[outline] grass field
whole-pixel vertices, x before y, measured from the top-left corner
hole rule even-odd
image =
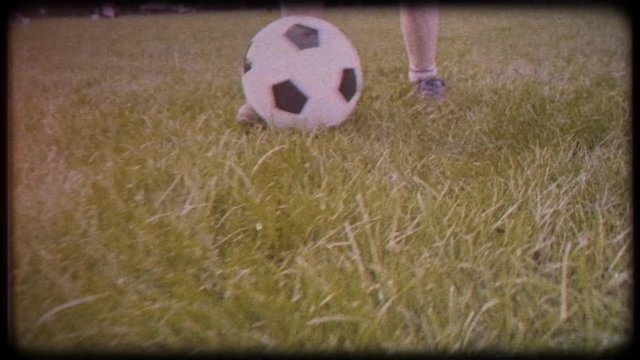
[[[235,122],[235,111],[244,102],[239,78],[242,56],[252,35],[279,15],[275,10],[125,17],[101,21],[79,18],[34,19],[29,25],[11,24],[9,38],[11,147],[12,151],[11,304],[15,344],[21,349],[36,351],[316,351],[325,350],[370,351],[601,351],[623,345],[630,339],[632,267],[630,112],[631,59],[630,22],[619,12],[596,8],[456,8],[442,8],[439,68],[449,87],[449,100],[440,106],[424,104],[411,93],[397,9],[326,10],[326,19],[341,27],[360,52],[366,85],[356,112],[342,127],[317,133],[242,126]]]

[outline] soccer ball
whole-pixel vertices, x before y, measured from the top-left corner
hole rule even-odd
[[[247,101],[267,123],[277,128],[293,127],[312,130],[337,126],[343,123],[354,109],[360,97],[363,84],[363,76],[358,53],[349,40],[338,28],[324,20],[309,16],[286,16],[267,25],[253,37],[246,53],[242,78],[242,86]]]

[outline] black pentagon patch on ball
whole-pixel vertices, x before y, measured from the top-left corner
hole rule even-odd
[[[343,70],[341,81],[339,88],[340,93],[341,93],[348,103],[354,96],[356,94],[357,86],[355,70],[352,68],[348,68]]]
[[[286,31],[285,36],[288,39],[301,50],[317,47],[319,46],[318,30],[301,24],[295,24]]]
[[[298,115],[302,110],[307,101],[307,98],[291,81],[287,80],[272,86],[273,94],[276,107],[281,110]]]

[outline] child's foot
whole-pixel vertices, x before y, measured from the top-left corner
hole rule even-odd
[[[420,96],[427,100],[430,100],[439,103],[445,100],[447,96],[446,91],[446,86],[443,80],[434,76],[433,78],[415,81],[414,84],[416,91]]]
[[[262,120],[257,112],[247,103],[244,103],[238,110],[237,117],[237,121],[242,124],[249,124],[247,125],[255,124],[259,124]]]

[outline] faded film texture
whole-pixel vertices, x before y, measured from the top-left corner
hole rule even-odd
[[[365,85],[358,106],[341,127],[316,133],[238,124],[234,116],[244,101],[241,84],[243,55],[253,34],[280,16],[279,10],[185,11],[181,14],[55,17],[23,14],[10,22],[8,41],[11,148],[11,300],[16,346],[31,351],[317,351],[338,350],[383,352],[405,350],[433,352],[480,351],[597,351],[615,348],[630,341],[632,275],[630,113],[631,58],[630,19],[609,8],[445,7],[441,8],[438,71],[447,82],[448,99],[433,105],[416,96],[409,81],[397,7],[326,9],[324,17],[348,35],[361,56]]]

